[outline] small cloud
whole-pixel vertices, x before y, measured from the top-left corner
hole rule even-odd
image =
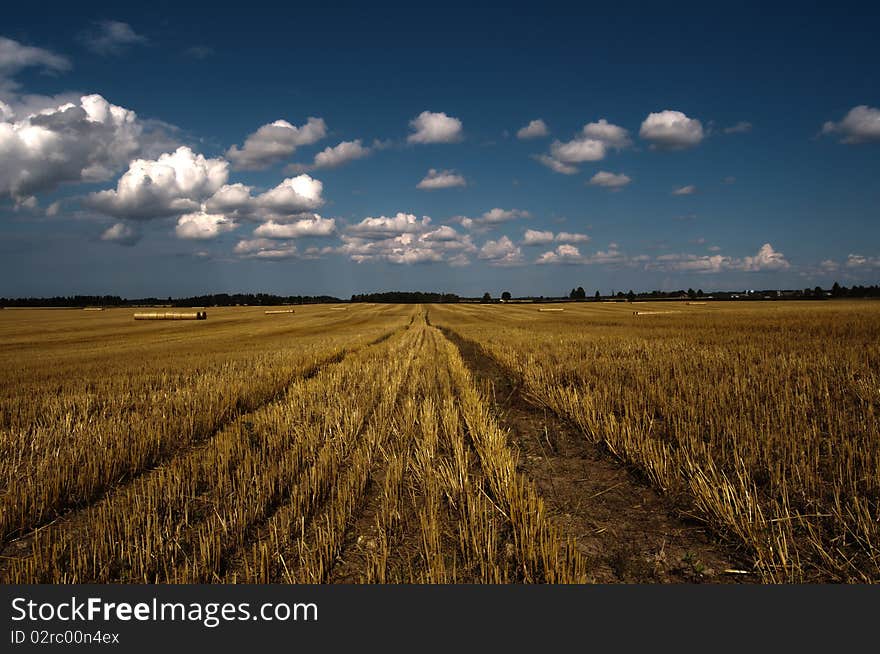
[[[747,271],[755,271],[778,270],[788,269],[791,266],[782,253],[775,250],[770,243],[765,243],[760,249],[756,255],[752,257],[744,257],[741,268]]]
[[[686,185],[688,186],[679,187],[672,191],[672,194],[678,196],[690,195],[695,194],[697,190],[695,185]]]
[[[554,233],[551,231],[542,231],[529,229],[525,231],[522,243],[528,246],[548,244],[553,242],[555,237]]]
[[[604,171],[599,171],[588,181],[589,185],[598,186],[614,190],[619,190],[631,182],[631,177],[621,173],[617,174]]]
[[[136,33],[128,23],[112,20],[95,21],[93,28],[79,35],[80,42],[93,52],[102,55],[114,55],[121,54],[130,46],[148,43],[148,38]]]
[[[592,122],[585,125],[582,130],[582,134],[589,139],[592,139],[600,141],[609,147],[619,150],[627,148],[632,145],[629,133],[626,129],[610,123],[604,118],[596,122]]]
[[[356,160],[367,157],[371,154],[371,148],[363,146],[361,138],[353,141],[343,141],[332,147],[328,147],[316,154],[312,165],[292,164],[285,168],[285,172],[301,172],[318,169],[336,168]]]
[[[101,236],[101,240],[114,243],[125,246],[133,246],[140,240],[142,236],[139,230],[126,223],[118,222],[104,231]]]
[[[298,147],[315,143],[326,136],[327,128],[323,118],[309,117],[304,125],[298,127],[285,120],[277,120],[272,123],[262,126],[255,132],[249,135],[241,148],[233,144],[226,153],[226,157],[232,161],[238,169],[255,170],[266,168],[293,154]]]
[[[827,121],[823,126],[821,134],[841,134],[840,142],[846,144],[857,144],[880,140],[880,110],[866,105],[860,105],[852,108],[840,122]]]
[[[536,119],[529,122],[528,124],[517,131],[517,138],[523,140],[544,137],[549,134],[549,130],[545,122],[541,119]]]
[[[750,122],[744,121],[740,121],[734,125],[724,128],[723,131],[726,134],[746,133],[751,131],[753,126]]]
[[[538,155],[533,155],[533,158],[552,170],[557,173],[568,175],[573,175],[578,173],[579,169],[573,166],[561,162],[549,155],[543,154]]]
[[[61,201],[55,201],[49,205],[46,209],[45,214],[47,217],[51,217],[55,216],[59,213],[61,206]]]
[[[413,132],[407,137],[407,142],[417,144],[444,143],[453,143],[463,140],[462,122],[457,118],[452,117],[442,112],[424,111],[418,116],[409,122]]]
[[[574,264],[583,263],[584,260],[578,248],[572,245],[563,244],[558,246],[555,250],[543,253],[536,261],[537,264]]]
[[[463,176],[452,170],[444,170],[430,169],[425,177],[418,183],[416,188],[423,190],[433,190],[467,186],[467,182]]]
[[[640,137],[651,142],[653,149],[678,150],[693,147],[699,144],[704,138],[703,126],[699,120],[690,118],[681,111],[665,110],[660,112],[649,114],[642,124],[639,132]]]

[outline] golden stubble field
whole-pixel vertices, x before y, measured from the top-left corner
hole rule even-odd
[[[207,321],[133,321],[133,310],[0,310],[0,582],[161,582],[479,582],[875,582],[880,575],[880,302],[831,302],[564,304],[542,312],[537,305],[326,305],[295,307],[295,314],[265,314],[265,307],[209,309]]]

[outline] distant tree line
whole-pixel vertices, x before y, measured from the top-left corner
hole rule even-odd
[[[153,297],[130,299],[112,295],[83,295],[17,298],[0,298],[0,307],[80,307],[93,306],[114,307],[164,305],[176,307],[215,307],[245,305],[262,306],[338,303],[345,301],[333,296],[285,296],[263,293],[231,294],[221,293],[179,298],[159,298]],[[836,282],[829,290],[819,287],[790,290],[766,290],[714,291],[706,294],[702,289],[667,291],[634,292],[612,291],[608,296],[596,291],[591,300],[611,299],[622,300],[682,299],[743,300],[774,299],[811,299],[880,297],[880,285],[854,285],[848,288]],[[352,294],[350,302],[389,303],[421,303],[496,302],[488,291],[478,298],[467,298],[452,293],[400,291]],[[557,301],[563,300],[588,301],[588,293],[579,285],[563,296],[529,296],[516,298],[520,300]],[[501,301],[514,299],[509,291],[502,291]]]
[[[330,296],[282,296],[264,293],[250,294],[230,294],[222,293],[181,298],[158,298],[154,297],[131,299],[108,295],[101,296],[79,295],[44,298],[0,298],[0,306],[17,307],[78,307],[95,306],[114,307],[156,305],[167,305],[175,307],[212,307],[245,305],[268,306],[295,304],[337,303],[343,301],[338,298]]]
[[[356,294],[351,296],[351,303],[363,302],[376,303],[456,303],[462,300],[459,295],[448,293],[395,291],[391,292],[385,292],[362,294]]]

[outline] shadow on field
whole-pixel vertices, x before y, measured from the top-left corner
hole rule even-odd
[[[714,542],[702,524],[681,517],[669,500],[659,495],[642,480],[634,470],[629,470],[600,446],[550,411],[531,404],[525,399],[515,378],[476,344],[443,327],[443,332],[457,347],[479,386],[491,400],[498,424],[509,433],[510,442],[519,450],[519,469],[535,486],[543,498],[554,523],[563,534],[575,538],[579,549],[589,562],[592,581],[604,583],[754,583],[759,581],[757,575],[738,572],[750,570],[750,564],[740,555]]]

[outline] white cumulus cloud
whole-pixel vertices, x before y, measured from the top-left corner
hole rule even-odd
[[[99,95],[86,95],[54,107],[44,107],[41,111],[20,117],[9,115],[0,123],[0,196],[26,196],[53,188],[64,182],[94,182],[107,180],[128,164],[132,157],[143,151],[154,136],[137,117],[135,112],[110,103]]]
[[[128,169],[118,181],[116,189],[106,190],[91,194],[86,201],[88,205],[99,212],[119,218],[144,220],[188,213],[201,210],[201,202],[212,195],[226,183],[228,175],[228,162],[222,159],[206,158],[202,155],[194,153],[189,147],[182,146],[174,152],[163,154],[155,160],[137,159],[131,162]]]
[[[521,128],[517,131],[517,138],[523,140],[544,137],[549,134],[549,130],[545,122],[541,119],[536,119],[531,121],[525,126]]]
[[[254,231],[254,236],[275,239],[293,239],[305,237],[321,237],[333,235],[336,230],[336,220],[323,218],[315,213],[312,217],[300,219],[290,223],[277,223],[271,220],[258,226]]]
[[[424,111],[418,116],[409,122],[413,132],[407,138],[408,142],[416,144],[443,143],[451,143],[460,141],[463,137],[462,121],[441,112]]]
[[[695,185],[687,185],[685,186],[679,187],[673,190],[672,194],[677,196],[690,195],[695,194],[697,189]]]
[[[247,137],[241,148],[234,145],[227,151],[226,156],[238,169],[254,170],[268,167],[293,154],[298,147],[315,143],[326,136],[326,122],[321,118],[309,117],[304,125],[298,127],[285,120],[279,120],[261,127],[255,132]]]
[[[417,184],[417,188],[423,190],[432,190],[459,187],[463,187],[467,185],[466,179],[460,174],[452,170],[444,170],[430,169],[425,177]]]
[[[699,120],[690,118],[682,112],[673,110],[666,110],[649,114],[642,124],[639,133],[640,137],[651,142],[654,148],[673,150],[689,148],[697,145],[704,139],[704,132],[702,124]]]
[[[851,109],[840,122],[827,121],[823,126],[822,133],[827,134],[840,134],[840,143],[855,144],[880,140],[880,109],[864,105],[859,105]]]
[[[631,178],[623,173],[613,173],[605,171],[599,171],[590,179],[589,184],[594,186],[598,186],[614,190],[618,190],[631,183]]]
[[[178,238],[193,240],[206,240],[215,238],[223,233],[231,231],[237,228],[237,224],[221,214],[210,214],[199,211],[180,216],[176,225],[175,232]]]
[[[368,239],[373,238],[379,239],[388,237],[390,235],[397,235],[406,233],[417,234],[428,232],[431,221],[431,217],[423,216],[420,221],[415,215],[400,212],[392,217],[381,216],[365,218],[358,223],[348,228],[348,232],[362,238]]]
[[[536,261],[537,264],[573,264],[584,263],[583,258],[579,250],[576,246],[567,244],[557,246],[555,250],[543,253]]]
[[[493,266],[511,266],[523,264],[523,258],[521,248],[517,246],[506,236],[503,236],[496,240],[487,240],[480,249],[478,254],[478,258],[486,261]]]
[[[628,130],[617,125],[612,124],[603,118],[596,122],[592,122],[585,125],[582,130],[582,135],[588,139],[598,140],[613,149],[623,149],[632,145]]]

